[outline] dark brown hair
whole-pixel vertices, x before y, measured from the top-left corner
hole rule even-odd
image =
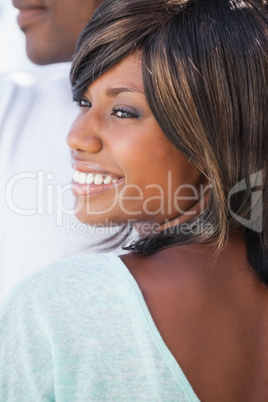
[[[268,284],[268,198],[267,183],[268,126],[268,15],[265,2],[258,0],[105,0],[79,38],[71,73],[74,97],[78,99],[92,82],[106,71],[135,50],[140,50],[142,54],[142,68],[145,93],[149,105],[160,127],[169,139],[206,177],[212,188],[208,207],[198,218],[188,223],[189,231],[169,230],[134,242],[127,248],[137,252],[150,253],[177,244],[183,244],[195,241],[204,242],[214,240],[219,247],[224,245],[231,230],[239,228],[243,231],[247,244],[249,262],[261,280]]]

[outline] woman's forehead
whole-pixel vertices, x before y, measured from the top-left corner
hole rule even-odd
[[[142,76],[141,62],[141,58],[140,53],[136,52],[124,58],[102,74],[96,79],[94,81],[89,87],[92,88],[96,86],[100,86],[109,89],[108,91],[111,96],[115,95],[120,92],[125,91],[129,91],[138,92],[144,94],[144,90]]]

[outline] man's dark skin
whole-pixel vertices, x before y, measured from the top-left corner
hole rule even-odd
[[[13,4],[20,12],[18,16],[18,23],[26,38],[26,50],[29,58],[34,64],[43,65],[70,61],[74,52],[78,36],[102,2],[102,0],[13,0]]]

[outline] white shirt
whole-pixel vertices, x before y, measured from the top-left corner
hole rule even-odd
[[[72,102],[71,88],[69,82],[69,62],[43,67],[29,73],[14,73],[0,78],[0,248],[0,300],[4,297],[10,288],[18,281],[37,269],[66,257],[100,251],[100,247],[93,246],[110,235],[107,230],[99,228],[92,234],[93,228],[82,224],[75,217],[72,212],[74,200],[70,190],[63,191],[70,186],[72,175],[69,149],[66,143],[66,138],[69,129],[78,112],[76,105]]]

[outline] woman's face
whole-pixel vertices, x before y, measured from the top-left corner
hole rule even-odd
[[[158,225],[164,225],[167,221],[171,222],[185,213],[189,220],[192,216],[189,210],[197,201],[199,197],[199,186],[201,182],[201,174],[172,144],[163,133],[153,116],[145,97],[142,79],[140,55],[136,53],[126,58],[105,73],[89,86],[83,96],[78,100],[80,112],[71,128],[67,141],[72,153],[74,173],[73,182],[73,188],[77,198],[76,215],[82,221],[91,225],[98,224],[146,223]]]

